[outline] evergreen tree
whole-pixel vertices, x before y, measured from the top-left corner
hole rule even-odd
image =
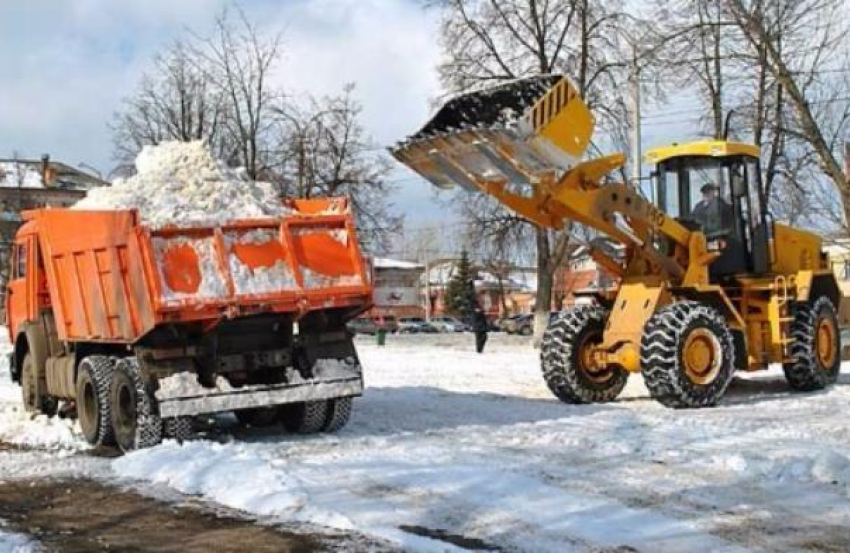
[[[475,303],[476,299],[474,287],[474,276],[472,267],[466,250],[463,250],[455,271],[448,284],[446,292],[446,307],[448,312],[466,319],[471,316]]]

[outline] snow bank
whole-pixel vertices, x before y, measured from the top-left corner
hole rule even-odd
[[[0,528],[0,553],[35,553],[41,550],[37,543],[33,541],[28,537],[22,534],[7,532]]]
[[[174,225],[218,225],[237,219],[277,217],[288,212],[271,183],[251,181],[243,170],[230,168],[224,162],[213,157],[205,141],[189,142],[165,142],[158,145],[144,147],[135,161],[137,174],[127,179],[117,179],[112,186],[92,189],[86,198],[76,204],[74,209],[138,209],[144,223],[156,228]]]
[[[41,415],[34,416],[25,412],[22,405],[18,407],[6,408],[0,411],[0,442],[22,447],[54,451],[69,454],[90,448],[78,431],[74,421]]]
[[[7,355],[11,350],[6,327],[0,325],[0,442],[27,448],[42,449],[68,454],[89,448],[82,436],[77,430],[73,421],[40,415],[34,416],[25,411],[21,399],[20,387],[11,382]]]

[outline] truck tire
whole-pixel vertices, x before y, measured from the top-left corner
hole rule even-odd
[[[790,330],[790,352],[793,360],[783,365],[786,380],[793,389],[799,391],[812,391],[822,389],[836,382],[840,370],[841,356],[840,335],[835,307],[827,297],[821,296],[810,303],[798,305]]]
[[[723,316],[712,307],[693,301],[681,301],[662,308],[647,322],[641,341],[641,367],[645,383],[652,397],[667,407],[676,408],[708,407],[716,405],[723,396],[733,376],[735,365],[735,348],[732,334]]]
[[[162,423],[147,391],[140,373],[138,361],[134,358],[126,358],[118,361],[115,368],[110,389],[111,421],[116,443],[122,451],[127,452],[137,449],[151,447],[161,442],[162,436]]]
[[[331,433],[335,432],[343,428],[349,421],[352,410],[353,399],[349,397],[328,400],[326,419],[323,431]]]
[[[181,443],[190,439],[194,433],[194,420],[190,417],[185,416],[173,417],[162,420],[163,437],[173,439]]]
[[[271,426],[277,423],[279,418],[278,413],[278,408],[274,407],[264,407],[260,408],[243,409],[233,412],[241,425],[258,428]]]
[[[52,397],[46,396],[40,384],[38,372],[34,356],[28,351],[23,358],[20,382],[21,382],[23,402],[26,412],[31,413],[43,414],[51,417],[56,414],[58,406],[58,401]]]
[[[279,417],[286,430],[293,433],[304,434],[309,434],[321,432],[325,428],[328,414],[328,400],[319,400],[317,401],[302,402],[284,405],[279,408]]]
[[[584,354],[587,347],[601,340],[608,313],[604,308],[597,306],[582,306],[563,313],[552,321],[544,334],[541,345],[541,364],[544,380],[549,388],[557,398],[566,403],[579,404],[610,402],[618,397],[625,385],[629,376],[628,372],[618,367],[612,367],[593,372],[587,369],[587,358]]]
[[[76,406],[77,416],[84,436],[89,443],[97,446],[114,444],[114,436],[111,423],[109,390],[115,366],[114,360],[105,356],[96,355],[85,357],[80,363],[77,371],[76,388]]]

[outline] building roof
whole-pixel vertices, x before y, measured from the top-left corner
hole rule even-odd
[[[420,264],[407,261],[376,257],[373,260],[373,266],[377,269],[389,269],[412,270],[424,270],[424,266]]]
[[[13,159],[0,159],[0,187],[7,188],[53,188],[73,190],[86,190],[100,186],[108,186],[108,182],[92,174],[60,162],[49,160]],[[49,174],[44,175],[44,168],[46,162]]]

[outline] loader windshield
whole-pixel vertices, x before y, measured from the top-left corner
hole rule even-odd
[[[657,186],[657,195],[659,206],[669,215],[686,222],[701,230],[708,236],[731,234],[736,235],[736,228],[731,187],[732,173],[736,164],[726,162],[722,159],[707,157],[685,157],[670,159],[659,165]]]

